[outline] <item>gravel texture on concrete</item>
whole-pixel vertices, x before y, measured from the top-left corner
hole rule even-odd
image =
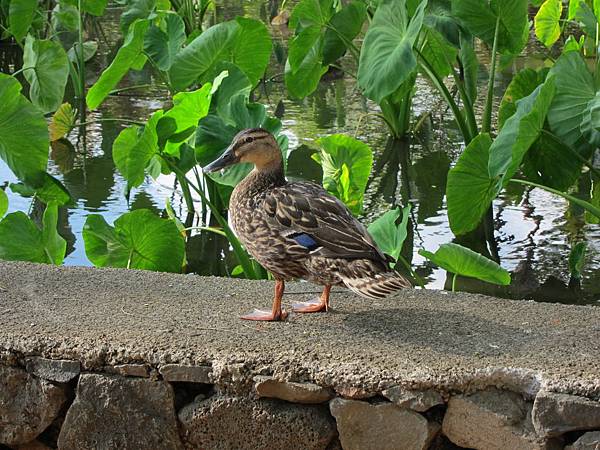
[[[469,392],[489,386],[506,388],[533,396],[541,389],[600,399],[600,308],[591,306],[570,306],[506,300],[477,295],[423,290],[406,290],[384,300],[363,299],[342,289],[332,293],[332,312],[291,316],[285,323],[256,323],[239,320],[239,316],[255,307],[270,308],[273,282],[167,274],[144,271],[47,266],[24,263],[0,262],[0,360],[10,363],[31,356],[81,361],[82,370],[94,371],[121,364],[147,364],[155,369],[168,363],[211,366],[214,383],[250,390],[255,375],[269,375],[287,381],[310,381],[342,393],[355,392],[359,398],[377,394],[393,385],[409,389],[435,389],[446,395],[455,392]],[[320,287],[305,283],[288,283],[284,302],[289,310],[291,302],[313,298]]]

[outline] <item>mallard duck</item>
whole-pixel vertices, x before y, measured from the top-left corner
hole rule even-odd
[[[319,300],[293,304],[293,311],[301,313],[328,311],[330,290],[333,285],[343,285],[360,295],[371,298],[382,298],[399,289],[412,286],[409,281],[390,268],[388,260],[364,227],[341,201],[328,193],[320,186],[311,182],[300,181],[288,182],[285,177],[281,151],[273,135],[264,129],[254,128],[239,132],[221,156],[203,169],[204,173],[217,171],[237,163],[252,163],[255,167],[235,188],[230,198],[229,211],[232,228],[249,253],[266,269],[271,272],[276,282],[272,311],[255,310],[241,319],[271,321],[284,320],[288,315],[281,305],[285,280],[302,279],[325,286]]]

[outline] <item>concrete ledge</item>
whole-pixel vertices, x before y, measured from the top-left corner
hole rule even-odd
[[[345,410],[385,411],[392,408],[409,411],[416,424],[426,419],[419,436],[423,449],[443,438],[439,431],[446,408],[457,405],[442,430],[450,437],[463,432],[452,425],[467,408],[487,414],[485,429],[506,426],[506,435],[532,448],[547,448],[567,431],[600,429],[600,308],[502,300],[483,296],[418,290],[405,291],[385,300],[367,300],[341,290],[332,295],[333,310],[330,314],[294,315],[285,323],[251,323],[238,320],[238,316],[254,307],[271,305],[273,283],[109,269],[97,269],[0,262],[0,366],[21,369],[31,383],[38,379],[65,389],[86,379],[85,392],[124,390],[116,380],[134,378],[141,383],[162,383],[153,393],[149,405],[175,404],[171,411],[165,410],[158,423],[166,423],[172,436],[174,413],[185,420],[185,446],[202,445],[217,449],[193,431],[206,426],[215,431],[221,428],[214,420],[239,407],[261,417],[265,410],[279,411],[283,400],[259,399],[255,385],[272,378],[277,388],[267,395],[289,400],[309,398],[315,405],[294,405],[297,411],[286,410],[281,423],[263,423],[265,427],[305,421],[308,413],[321,417],[320,425],[309,432],[318,440],[335,441]],[[307,283],[289,283],[284,303],[305,299],[315,295],[298,293],[319,289]],[[338,431],[332,431],[333,417],[317,403],[333,396]],[[454,443],[478,448],[468,437],[478,428],[476,423]],[[507,409],[520,412],[508,422],[488,418]],[[580,402],[587,419],[581,426],[574,416]],[[365,437],[339,436],[345,448]],[[88,372],[105,373],[102,383],[88,376]],[[364,406],[340,402],[343,398],[363,401]],[[502,398],[500,411],[494,410],[499,391]],[[70,433],[67,442],[83,444]],[[384,429],[389,425],[382,418],[377,427]],[[126,387],[132,392],[139,390],[138,384]],[[78,408],[87,403],[85,399],[75,401]],[[532,412],[533,399],[542,394]],[[4,415],[0,398],[0,423]],[[285,383],[294,383],[287,392]]]

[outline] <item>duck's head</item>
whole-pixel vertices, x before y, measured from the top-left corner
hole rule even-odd
[[[282,161],[281,151],[277,142],[272,134],[266,130],[259,128],[246,129],[238,133],[233,139],[230,145],[219,158],[203,168],[203,172],[207,173],[217,171],[238,163],[251,163],[255,165],[256,169],[260,171],[271,170],[276,170],[281,167]]]

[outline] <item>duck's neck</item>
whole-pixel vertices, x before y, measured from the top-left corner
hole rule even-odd
[[[235,190],[240,192],[244,192],[244,196],[254,196],[270,188],[284,185],[286,181],[284,174],[283,164],[280,160],[279,163],[258,168],[256,167],[239,183]]]

